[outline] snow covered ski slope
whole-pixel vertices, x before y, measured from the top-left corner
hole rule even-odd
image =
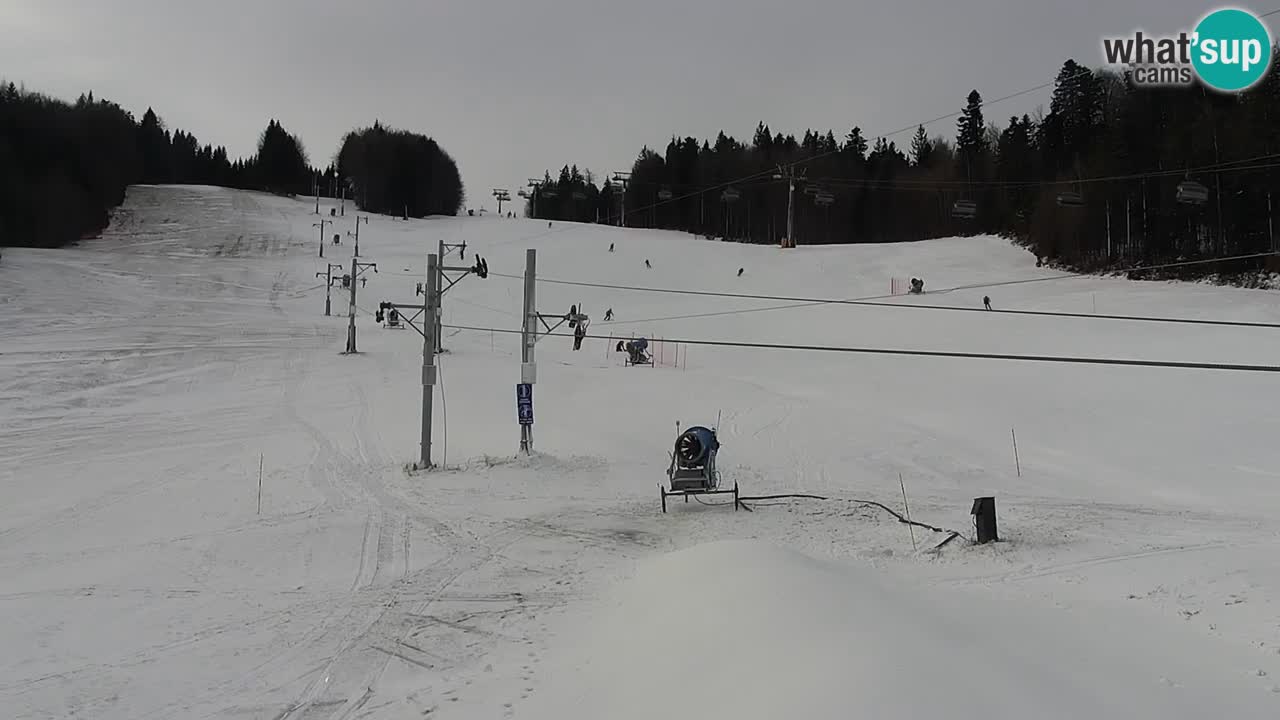
[[[212,188],[134,187],[104,237],[62,250],[6,250],[0,272],[0,715],[19,718],[700,718],[990,717],[1275,718],[1280,712],[1280,417],[1275,374],[679,345],[691,340],[1277,365],[1280,335],[1270,329],[807,303],[616,289],[621,286],[821,298],[887,296],[893,277],[924,277],[928,293],[894,303],[1032,310],[1280,322],[1280,296],[1269,292],[1059,275],[997,237],[785,250],[705,241],[684,235],[480,216],[403,221],[375,215],[361,230],[361,260],[379,264],[357,293],[359,355],[344,355],[348,295],[333,289],[333,317],[324,316],[326,263],[350,264],[353,208],[322,231],[345,239],[319,259],[313,202]],[[407,474],[418,452],[421,339],[412,331],[379,328],[371,316],[380,301],[414,302],[427,255],[441,239],[488,258],[490,278],[466,278],[446,294],[434,458],[446,471]],[[722,474],[749,495],[807,492],[834,498],[757,503],[754,513],[677,502],[662,516],[657,498],[677,423],[714,424],[719,413]],[[526,247],[538,249],[538,309],[561,314],[576,304],[591,317],[591,335],[576,353],[568,336],[539,342],[533,457],[515,458],[521,281]],[[971,534],[971,499],[996,495],[1004,543],[978,547],[905,526],[859,499],[902,508],[901,474],[914,520]],[[669,366],[624,368],[608,337],[668,338]]]

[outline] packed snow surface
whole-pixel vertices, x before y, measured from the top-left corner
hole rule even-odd
[[[583,641],[585,661],[571,672],[557,675],[549,717],[651,718],[657,716],[745,718],[942,717],[966,718],[1211,717],[1219,711],[1219,700],[1249,691],[1247,679],[1205,664],[1201,655],[1186,656],[1150,628],[1129,626],[1123,636],[1082,621],[1068,634],[1053,613],[1016,608],[986,597],[890,582],[875,570],[842,566],[761,541],[727,541],[702,545],[649,561],[615,593],[614,604]],[[1193,685],[1171,693],[1160,678],[1195,676]],[[1081,660],[1075,667],[1064,665],[1063,657]]]
[[[103,237],[59,250],[6,249],[0,270],[0,716],[22,718],[645,718],[1050,717],[1273,718],[1280,715],[1280,415],[1275,374],[877,355],[681,344],[696,340],[1276,365],[1280,335],[1270,329],[807,303],[614,289],[553,281],[812,298],[885,297],[894,278],[923,277],[926,295],[888,298],[893,304],[1009,309],[1280,322],[1280,297],[1273,292],[1059,275],[1000,238],[956,238],[908,244],[805,247],[791,250],[708,241],[683,234],[483,216],[402,221],[377,215],[360,228],[360,261],[378,263],[356,286],[358,354],[344,356],[350,290],[336,285],[326,317],[324,272],[350,273],[354,208],[335,218],[312,202],[206,187],[134,187]],[[412,330],[382,329],[372,317],[380,301],[418,302],[426,257],[441,241],[468,245],[448,266],[488,259],[490,278],[465,277],[445,295],[433,459],[443,470],[408,472],[418,455],[422,339]],[[805,492],[832,499],[755,502],[753,512],[681,500],[661,514],[658,494],[678,423],[719,425],[723,479],[749,495]],[[576,353],[568,336],[538,342],[533,456],[516,457],[521,283],[526,248],[538,249],[538,310],[557,316],[576,304],[591,317],[590,337]],[[1003,542],[970,546],[972,498],[996,496]],[[658,367],[624,367],[615,340],[644,334],[662,355]],[[902,510],[904,485],[912,518],[965,537],[907,527],[863,499]]]

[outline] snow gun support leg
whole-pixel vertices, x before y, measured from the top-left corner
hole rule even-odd
[[[667,511],[667,498],[672,497],[683,497],[687,504],[690,496],[729,494],[733,496],[732,504],[735,511],[741,507],[746,508],[739,502],[739,489],[736,481],[731,489],[697,490],[696,489],[673,491],[669,491],[664,487],[660,485],[661,503],[662,511],[665,515]]]

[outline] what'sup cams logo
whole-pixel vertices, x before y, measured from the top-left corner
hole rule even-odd
[[[1250,88],[1265,76],[1272,62],[1272,41],[1267,27],[1258,16],[1239,8],[1223,8],[1211,12],[1201,18],[1191,33],[1184,31],[1174,36],[1150,36],[1138,31],[1131,36],[1103,38],[1103,50],[1106,63],[1129,70],[1133,84],[1145,86],[1191,86],[1197,76],[1208,87],[1223,92],[1238,92]]]

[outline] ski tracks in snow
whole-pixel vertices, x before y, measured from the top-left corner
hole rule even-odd
[[[400,469],[385,451],[372,419],[370,400],[360,382],[350,381],[337,388],[325,388],[326,396],[350,412],[350,448],[340,447],[314,425],[297,405],[305,388],[300,386],[306,376],[295,369],[289,374],[296,379],[290,388],[290,419],[306,430],[315,449],[306,476],[328,503],[343,511],[338,515],[364,514],[355,569],[346,597],[334,599],[346,606],[346,612],[337,611],[321,622],[323,626],[305,643],[313,650],[328,645],[324,662],[307,674],[310,679],[277,716],[278,720],[305,718],[347,718],[366,703],[393,656],[418,663],[404,646],[414,628],[405,629],[405,617],[420,615],[461,577],[482,566],[525,534],[517,527],[503,526],[478,542],[466,540],[415,503],[390,491],[381,478]],[[436,560],[415,568],[412,556],[415,535],[424,536]],[[341,622],[329,622],[340,613]]]

